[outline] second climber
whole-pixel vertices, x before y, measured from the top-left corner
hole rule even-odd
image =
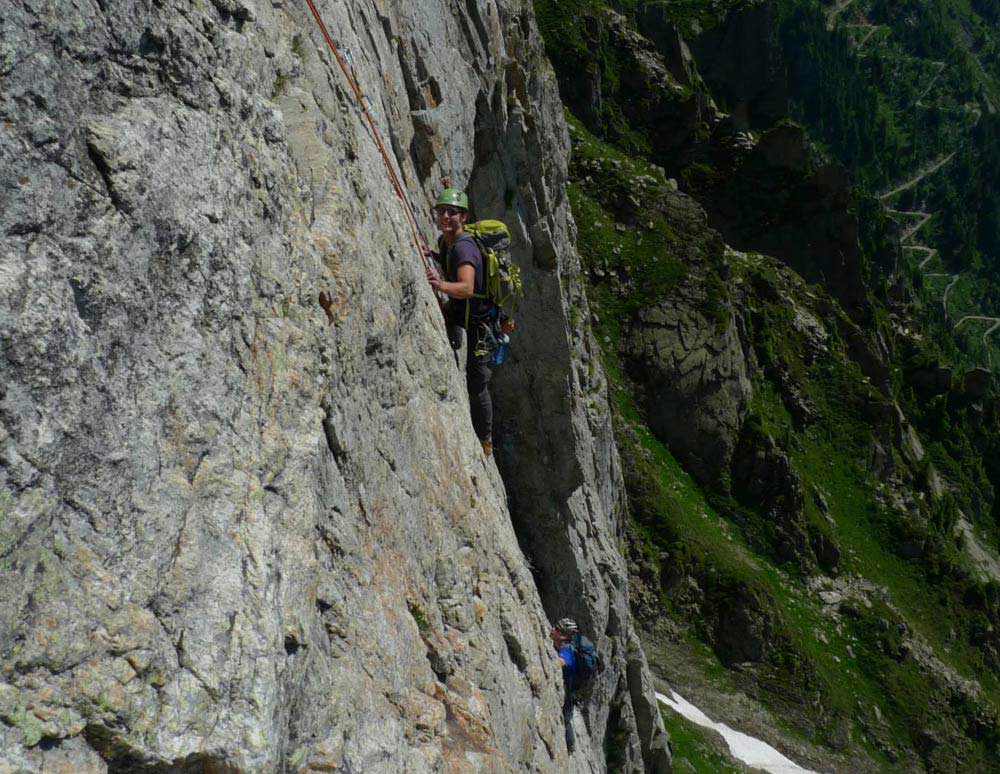
[[[487,457],[492,453],[492,406],[489,385],[492,374],[490,360],[494,342],[490,324],[497,314],[494,305],[486,293],[486,272],[482,253],[473,237],[463,230],[469,214],[468,196],[462,191],[448,187],[440,193],[433,208],[436,227],[440,232],[437,252],[432,254],[441,264],[444,274],[443,279],[432,269],[427,269],[426,275],[431,287],[449,296],[445,309],[449,339],[456,350],[461,347],[461,330],[465,329],[467,341],[466,376],[473,428]]]

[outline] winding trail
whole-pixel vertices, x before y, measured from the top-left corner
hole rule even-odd
[[[1000,328],[1000,318],[985,316],[969,315],[960,319],[954,326],[954,330],[957,330],[965,321],[982,321],[991,322],[994,324],[983,334],[983,339],[984,345],[988,345],[987,338],[998,328]]]
[[[904,231],[900,238],[900,243],[905,243],[917,233],[936,213],[930,213],[923,211],[902,211],[894,209],[887,209],[888,213],[909,217],[916,216],[919,218],[919,222],[911,226]]]
[[[838,0],[826,13],[826,26],[828,31],[832,31],[836,24],[837,17],[847,9],[853,2],[853,0]]]
[[[921,261],[918,267],[922,272],[928,262],[938,255],[938,249],[922,245],[902,245],[903,250],[909,250],[922,251],[926,253],[926,257]]]
[[[919,251],[927,253],[918,266],[918,270],[923,271],[931,260],[939,255],[938,249],[923,245],[907,244],[932,217],[936,213],[930,213],[923,211],[903,211],[887,208],[887,213],[907,217],[918,217],[918,222],[906,229],[900,237],[900,243],[903,250]],[[944,290],[942,297],[943,312],[945,319],[949,319],[948,300],[948,295],[950,291],[959,280],[960,275],[952,275],[941,273],[930,273],[924,276],[929,278],[940,277],[951,277],[951,281]]]
[[[882,24],[845,24],[844,27],[850,27],[854,29],[864,30],[868,30],[868,33],[855,44],[856,50],[860,51],[872,36],[886,25]]]
[[[908,244],[935,214],[921,210],[905,211],[887,208],[887,212],[894,215],[910,218],[917,218],[917,221],[903,231],[900,237],[900,244],[903,250],[917,251],[925,254],[918,266],[919,271],[924,271],[930,262],[939,255],[939,250],[926,245]],[[953,152],[930,163],[920,170],[914,177],[895,188],[878,196],[884,201],[915,186],[928,176],[939,170],[957,154]],[[924,107],[920,101],[928,95],[947,68],[946,62],[931,62],[937,69],[937,73],[931,78],[915,101],[915,107]],[[934,273],[925,275],[929,277],[952,277],[942,294],[942,306],[945,319],[949,319],[948,300],[949,292],[959,280],[959,275]]]
[[[889,191],[878,195],[879,199],[884,200],[915,186],[925,178],[930,175],[936,172],[946,164],[956,155],[957,151],[954,151],[949,154],[936,160],[924,168],[914,177],[895,188]]]
[[[920,107],[920,101],[929,93],[931,89],[944,72],[946,68],[946,63],[942,62],[932,62],[931,64],[937,67],[938,71],[918,97],[916,99],[916,104]]]
[[[962,275],[955,274],[953,275],[945,273],[929,273],[925,276],[928,278],[937,278],[941,277],[950,278],[950,282],[944,289],[942,297],[942,305],[945,319],[948,319],[950,315],[947,304],[948,300],[948,295],[950,291],[959,280]]]
[[[903,231],[900,237],[900,244],[903,250],[922,252],[924,256],[917,266],[922,273],[931,261],[939,255],[939,250],[926,245],[908,244],[935,214],[918,210],[914,211],[904,211],[886,208],[889,214],[919,219]],[[934,174],[943,167],[957,154],[956,150],[923,166],[912,178],[889,190],[877,195],[881,201],[885,201],[917,185],[928,176]],[[939,61],[928,62],[937,70],[914,100],[914,107],[926,109],[931,106],[922,103],[947,69],[947,63]],[[1000,318],[980,315],[968,315],[961,318],[954,326],[955,332],[965,321],[979,321],[992,323],[982,337],[992,367],[992,358],[987,341],[990,335],[1000,327]],[[961,274],[929,273],[926,278],[951,277],[942,294],[942,306],[945,319],[949,319],[948,300],[949,294],[961,278]],[[827,30],[832,30],[836,24],[837,17],[851,5],[854,0],[839,0],[826,12]],[[844,25],[856,28],[870,28],[855,48],[859,52],[881,25],[870,25],[866,16],[862,15],[864,23]],[[976,65],[985,84],[989,79],[981,61],[968,42],[965,47]],[[973,127],[978,124],[983,112],[977,104],[970,109],[965,104],[967,110],[975,115]],[[984,94],[985,108],[990,113],[995,113],[997,109],[990,97]]]
[[[952,280],[946,288],[943,294],[942,301],[945,318],[947,319],[949,315],[947,303],[948,294],[950,291],[960,279],[960,275],[952,275]]]

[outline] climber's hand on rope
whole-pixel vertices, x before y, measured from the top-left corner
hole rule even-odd
[[[436,291],[440,291],[441,289],[442,278],[438,274],[433,268],[427,268],[425,272],[427,280],[431,286]]]

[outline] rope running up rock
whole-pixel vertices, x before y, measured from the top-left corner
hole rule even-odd
[[[430,267],[427,255],[429,247],[421,233],[416,216],[389,156],[373,119],[365,103],[365,99],[343,56],[334,42],[312,0],[305,0],[328,46],[333,54],[355,97],[362,112],[366,119],[389,176],[392,185],[404,208],[413,241],[425,270]],[[443,302],[439,296],[439,305]]]

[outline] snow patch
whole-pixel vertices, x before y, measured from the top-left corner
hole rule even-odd
[[[661,693],[656,693],[657,699],[690,721],[698,725],[715,731],[721,735],[726,742],[733,757],[750,766],[772,774],[820,774],[802,767],[786,757],[767,743],[743,733],[732,729],[725,724],[713,721],[699,709],[675,692],[671,698]]]

